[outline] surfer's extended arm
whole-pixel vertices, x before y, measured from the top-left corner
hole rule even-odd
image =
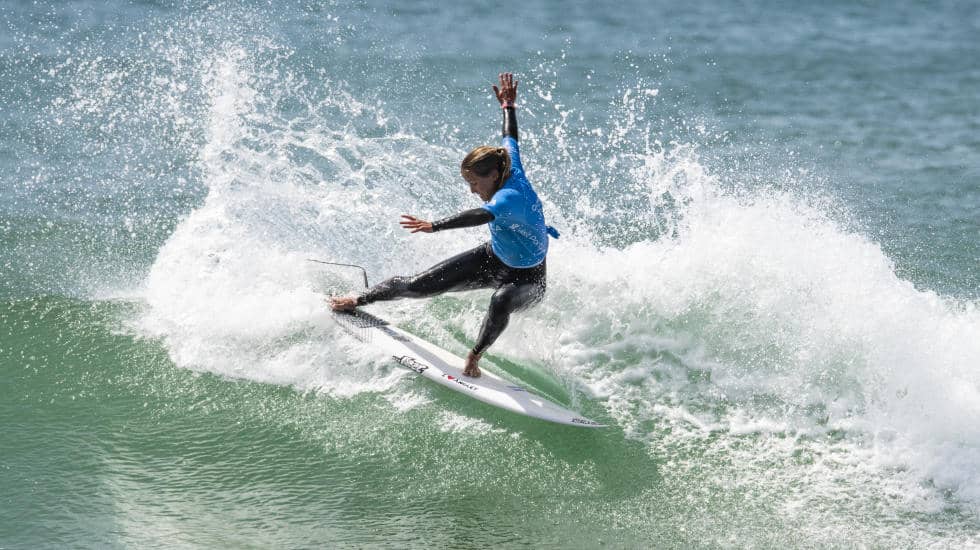
[[[482,207],[468,210],[467,210],[432,223],[432,228],[433,232],[447,229],[453,229],[477,226],[482,225],[494,220],[494,215]]]
[[[500,83],[499,89],[496,85],[491,86],[501,105],[503,113],[503,124],[502,131],[503,137],[512,137],[515,141],[519,139],[515,105],[516,101],[517,86],[518,82],[514,81],[512,73],[502,73],[499,75]]]
[[[402,215],[403,220],[400,222],[403,228],[408,229],[413,233],[419,232],[430,233],[442,230],[479,226],[494,220],[494,215],[482,207],[474,209],[467,210],[440,220],[434,222],[430,222],[408,215]]]

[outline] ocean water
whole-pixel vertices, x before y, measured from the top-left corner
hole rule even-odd
[[[467,3],[307,2],[5,2],[0,11],[0,548],[482,547],[641,548],[980,548],[980,7],[974,2],[683,3],[471,2]],[[517,74],[523,161],[561,238],[551,244],[548,293],[541,305],[517,317],[492,350],[486,366],[607,425],[605,430],[570,429],[506,413],[427,383],[349,338],[330,321],[322,296],[356,287],[356,276],[306,261],[311,258],[363,264],[372,280],[415,272],[486,239],[485,228],[410,236],[396,225],[403,212],[435,219],[477,205],[456,169],[466,150],[499,139],[500,116],[489,86],[504,69]],[[455,352],[465,353],[480,328],[487,291],[376,305],[372,311]]]

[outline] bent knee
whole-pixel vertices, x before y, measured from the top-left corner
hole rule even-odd
[[[526,302],[525,301],[517,307],[517,310],[521,310],[529,308],[538,304],[541,302],[544,296],[546,288],[542,285],[535,285],[530,289],[528,290]]]
[[[513,287],[496,292],[491,298],[490,311],[497,313],[508,313],[525,309],[539,303],[544,294],[545,288],[540,285],[525,285],[518,287]]]

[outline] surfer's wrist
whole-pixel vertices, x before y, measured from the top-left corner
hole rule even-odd
[[[501,108],[504,109],[516,109],[515,101],[505,101],[501,102]]]

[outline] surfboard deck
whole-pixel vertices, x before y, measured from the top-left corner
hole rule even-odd
[[[390,353],[396,362],[421,376],[450,389],[491,405],[520,414],[560,424],[583,427],[598,428],[605,426],[537,395],[481,367],[482,376],[475,378],[462,375],[465,359],[394,326],[382,319],[360,309],[350,312],[332,312],[334,320],[346,331],[359,340]]]

